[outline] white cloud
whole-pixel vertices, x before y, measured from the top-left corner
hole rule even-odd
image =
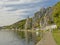
[[[32,3],[41,2],[48,1],[46,0],[0,0],[0,4],[6,4],[4,5],[15,4],[21,4]]]
[[[32,8],[19,9],[19,10],[15,10],[15,11],[8,11],[8,10],[12,10],[15,9],[15,7],[5,7],[5,5],[11,5],[14,4],[15,5],[15,4],[26,4],[27,3],[28,4],[28,3],[37,3],[37,2],[42,2],[47,0],[0,0],[0,26],[9,25],[16,22],[17,21],[23,19],[24,18],[23,15],[27,15],[28,13],[25,13],[25,11],[33,11],[33,9]],[[35,8],[34,9],[35,9]],[[30,12],[29,13],[30,13]]]
[[[9,8],[3,7],[5,8],[0,8],[0,15],[23,15],[28,14],[24,12],[26,11],[30,11],[32,9],[21,9],[14,11],[7,11],[13,9],[12,7],[7,7]]]
[[[19,20],[23,19],[24,18],[21,16],[26,15],[29,13],[24,13],[24,11],[29,11],[31,9],[21,9],[14,11],[7,11],[13,8],[7,7],[9,8],[4,7],[0,9],[0,26],[9,25],[14,23],[18,21]]]
[[[19,17],[16,15],[12,16],[14,15],[0,15],[0,26],[9,25],[19,20],[17,18]]]

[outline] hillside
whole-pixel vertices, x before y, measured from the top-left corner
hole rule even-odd
[[[26,20],[26,19],[22,20],[21,20],[9,26],[3,26],[3,28],[8,29],[13,29],[11,28],[17,29],[15,28],[20,29],[24,29],[25,28]],[[32,21],[32,18],[29,18],[29,21]],[[30,26],[30,28],[31,28],[31,27]]]
[[[32,18],[29,19],[30,22],[31,20],[31,24],[28,26],[27,27],[31,26],[30,27],[30,28],[34,27],[35,28],[39,28],[40,26],[40,22],[42,26],[50,25],[54,23],[54,22],[57,23],[58,26],[60,23],[59,24],[60,20],[60,2],[58,2],[58,3],[51,7],[45,8],[41,8],[40,11],[37,11]],[[17,28],[20,29],[18,28],[23,29],[25,28],[26,20],[26,19],[19,21],[9,26],[4,26],[4,28]],[[53,19],[52,17],[53,15]],[[57,20],[56,21],[56,19],[57,19]],[[46,20],[48,21],[45,21]],[[58,21],[59,21],[59,22],[58,23]],[[46,23],[48,24],[45,24]],[[33,25],[33,26],[32,27],[32,25]]]
[[[60,2],[59,2],[53,6],[53,17],[54,21],[60,29]]]
[[[18,28],[23,29],[26,21],[26,19],[22,20],[17,22],[10,26],[12,26],[12,28]]]
[[[19,21],[9,26],[4,26],[2,27],[7,29],[8,28],[9,29],[14,28],[18,28],[23,29],[26,21],[26,19]]]

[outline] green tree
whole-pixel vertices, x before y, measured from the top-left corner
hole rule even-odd
[[[60,2],[58,2],[53,8],[53,16],[54,22],[58,25],[56,26],[60,27]]]

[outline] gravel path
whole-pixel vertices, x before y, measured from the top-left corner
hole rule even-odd
[[[37,44],[38,45],[57,45],[51,33],[51,32],[46,31],[44,34],[43,39],[42,37],[42,41],[41,39]]]

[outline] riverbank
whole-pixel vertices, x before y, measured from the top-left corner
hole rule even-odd
[[[52,33],[55,40],[57,44],[58,45],[60,45],[60,30],[56,29],[55,31],[54,29]]]

